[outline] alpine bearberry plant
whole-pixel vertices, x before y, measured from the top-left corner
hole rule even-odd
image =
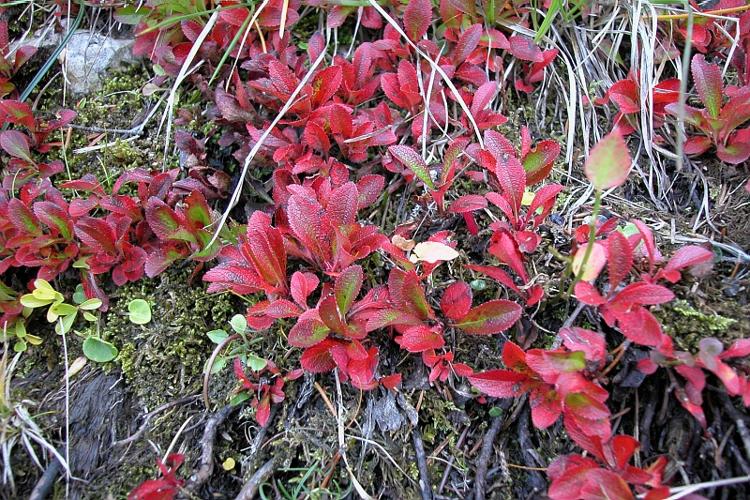
[[[0,308],[3,336],[19,353],[43,340],[26,329],[42,309],[61,335],[74,331],[80,315],[96,326],[120,288],[187,262],[209,292],[244,305],[225,330],[205,328],[214,351],[203,367],[203,404],[227,403],[205,426],[200,462],[192,449],[196,428],[183,424],[173,442],[185,456],[163,451],[156,433],[149,438],[167,460],[157,462],[161,475],[131,490],[130,499],[157,499],[218,494],[217,486],[250,479],[246,488],[293,498],[349,484],[363,498],[384,493],[357,476],[389,478],[402,450],[378,444],[375,424],[382,433],[410,424],[422,497],[449,493],[486,498],[487,461],[498,429],[519,439],[503,449],[503,485],[546,470],[549,498],[666,498],[684,492],[669,485],[689,476],[679,452],[648,440],[657,406],[662,423],[682,415],[694,431],[691,461],[725,463],[724,450],[741,458],[742,412],[750,405],[749,341],[736,336],[683,339],[663,319],[676,296],[701,295],[701,278],[727,265],[727,254],[715,255],[708,243],[664,246],[658,225],[644,223],[638,172],[658,194],[660,208],[689,213],[696,198],[701,201],[693,228],[737,189],[708,190],[702,200],[691,190],[713,172],[672,168],[681,151],[693,158],[710,153],[735,166],[720,175],[741,175],[750,155],[747,6],[734,0],[665,15],[665,2],[617,6],[629,20],[611,16],[609,3],[440,0],[322,2],[318,0],[150,0],[117,8],[114,19],[133,26],[134,54],[148,58],[155,77],[141,93],[167,96],[167,119],[187,129],[167,134],[165,156],[175,147],[180,168],[133,165],[106,183],[64,167],[70,138],[79,135],[71,109],[44,120],[36,103],[22,102],[12,79],[34,50],[9,45],[7,22],[0,25],[0,151],[4,168],[0,193]],[[81,352],[96,362],[120,361],[126,377],[150,354],[131,360],[147,331],[155,346],[164,326],[143,298],[128,302],[128,316],[139,333],[119,350],[95,334],[87,334]],[[230,480],[213,481],[214,459],[243,437],[229,424],[215,450],[216,431],[236,405],[254,409],[258,445],[237,470],[233,457],[223,468]],[[326,411],[309,419],[317,452],[301,442],[294,461],[273,459],[256,470],[255,457],[295,441],[299,412]],[[170,325],[170,344],[180,356],[179,386],[191,387],[188,350],[205,348]],[[306,457],[325,453],[331,423],[337,428],[334,456],[294,477]],[[55,3],[56,20],[111,6]],[[440,453],[453,453],[434,492],[429,477]],[[365,452],[374,443],[390,460],[364,468]],[[721,239],[735,236],[726,230],[709,241],[743,260],[747,255]],[[738,263],[725,290],[737,295],[746,276]],[[148,410],[134,443],[167,403]],[[612,124],[590,103],[617,107]],[[72,280],[81,284],[69,304],[61,287]],[[176,474],[184,460],[196,467],[188,482]],[[494,419],[484,439],[476,434],[486,414]],[[683,184],[692,184],[689,196],[670,198]],[[688,131],[685,145],[673,141],[676,129]],[[103,129],[92,140],[129,131]],[[466,423],[462,438],[452,433],[454,422]],[[351,456],[359,443],[364,451],[357,465]],[[509,461],[519,447],[525,466]],[[504,494],[529,497],[527,486]],[[587,96],[612,82],[599,100]],[[468,444],[479,451],[456,460]],[[732,414],[733,428],[723,424],[724,414]],[[368,422],[354,426],[361,409]]]

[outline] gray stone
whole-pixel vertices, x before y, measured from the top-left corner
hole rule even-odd
[[[72,36],[59,58],[61,64],[66,64],[65,70],[67,78],[68,90],[74,94],[83,94],[97,89],[106,75],[107,71],[119,67],[124,63],[135,62],[132,52],[133,38],[115,39],[96,32],[92,32],[88,30],[78,30]],[[65,35],[48,30],[41,32],[37,32],[34,37],[24,40],[16,45],[29,45],[42,49],[53,49],[59,45]]]
[[[61,63],[65,64],[65,73],[70,91],[74,94],[81,94],[89,92],[99,87],[108,70],[118,67],[126,62],[133,62],[132,49],[133,39],[115,39],[87,31],[78,31],[72,36],[64,50],[60,55]]]

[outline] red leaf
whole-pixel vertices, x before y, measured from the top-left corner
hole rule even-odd
[[[391,300],[396,308],[416,316],[421,319],[429,319],[434,317],[434,314],[426,299],[425,295],[418,278],[414,270],[406,272],[399,269],[393,269],[390,273],[388,281],[388,288]]]
[[[460,328],[469,334],[478,335],[488,335],[500,333],[508,329],[521,317],[522,309],[517,303],[507,300],[500,299],[496,300],[492,300],[471,309],[466,316],[456,323],[456,327]]]
[[[487,201],[485,197],[481,195],[469,194],[460,197],[451,203],[448,211],[452,213],[464,213],[471,212],[483,209],[487,207]]]
[[[380,384],[390,390],[395,390],[401,383],[402,379],[402,375],[398,373],[382,377],[379,380]]]
[[[404,349],[413,353],[417,353],[433,349],[441,348],[445,343],[443,336],[438,332],[423,325],[418,325],[406,329],[401,336],[396,336],[395,341]]]
[[[639,307],[629,312],[618,315],[618,325],[623,334],[634,343],[642,345],[655,347],[661,344],[663,334],[659,322],[649,311],[641,307]]]
[[[478,45],[482,35],[483,29],[481,24],[474,24],[465,30],[461,35],[454,50],[453,57],[453,62],[457,65],[466,60]]]
[[[431,0],[413,0],[408,3],[404,12],[403,21],[406,33],[412,41],[419,41],[425,35],[432,20],[432,4]]]
[[[373,204],[379,197],[383,191],[385,179],[382,175],[369,174],[362,177],[357,183],[357,190],[359,194],[357,209],[363,209]]]
[[[479,114],[486,108],[494,98],[499,88],[497,83],[493,81],[488,81],[479,87],[474,94],[472,99],[470,111],[474,116],[478,118]]]
[[[296,303],[301,307],[307,308],[307,300],[310,294],[316,289],[319,284],[319,279],[314,273],[305,273],[298,271],[291,276],[291,294]]]
[[[8,154],[13,157],[21,159],[32,164],[34,163],[30,153],[28,136],[21,132],[14,130],[9,130],[0,132],[0,147]]]
[[[326,208],[325,219],[335,226],[340,226],[354,224],[356,221],[358,201],[359,196],[356,185],[352,182],[347,182],[330,193]]]
[[[519,59],[534,62],[543,62],[544,58],[542,52],[532,39],[528,37],[520,35],[512,35],[509,40],[511,54]]]
[[[397,309],[380,309],[369,314],[366,326],[367,331],[373,331],[383,327],[399,325],[417,325],[422,324],[422,320],[418,317],[412,314],[403,312]]]
[[[512,290],[518,294],[523,295],[522,291],[518,287],[513,281],[513,279],[504,271],[498,267],[474,265],[468,265],[467,268],[484,274],[494,279],[499,282],[504,286]]]
[[[152,196],[148,201],[146,207],[146,221],[158,238],[162,240],[179,240],[192,242],[196,242],[195,236],[186,228],[186,224],[183,217],[161,200]]]
[[[335,297],[330,295],[320,301],[318,308],[318,312],[323,323],[334,332],[340,335],[346,335],[347,331],[347,326],[344,320],[338,310]]]
[[[672,273],[707,262],[713,259],[713,254],[711,251],[699,246],[692,245],[683,247],[676,251],[662,271],[666,273]],[[672,283],[677,282],[668,278]],[[679,279],[679,275],[675,276]]]
[[[613,131],[599,141],[591,151],[585,163],[584,168],[586,176],[596,189],[603,190],[619,186],[626,181],[632,165],[632,160],[626,144],[621,134],[617,131]]]
[[[745,357],[750,355],[750,339],[741,339],[736,341],[726,350],[719,356],[722,359],[727,359],[739,357]]]
[[[7,208],[7,216],[11,223],[19,230],[30,235],[42,235],[42,228],[39,220],[23,202],[17,198],[11,198],[8,203]]]
[[[575,286],[575,295],[578,300],[588,305],[596,306],[604,304],[606,301],[591,283],[583,281],[579,281]]]
[[[565,346],[572,351],[580,351],[584,352],[586,360],[593,361],[599,363],[605,361],[607,352],[606,347],[606,342],[603,335],[600,333],[578,327],[571,327],[569,328],[563,328],[558,332]]]
[[[328,102],[338,91],[342,81],[342,74],[341,67],[337,66],[331,66],[319,72],[316,76],[312,83],[313,91],[311,98],[313,107],[317,108]]]
[[[76,222],[74,230],[77,237],[95,253],[102,253],[115,254],[116,250],[115,246],[117,238],[114,228],[108,224],[105,220],[91,217],[83,217]]]
[[[470,311],[473,295],[469,285],[462,281],[457,281],[449,286],[442,295],[440,304],[442,312],[450,319],[456,321],[464,317]]]
[[[584,353],[580,351],[574,352],[569,352],[562,350],[551,351],[539,349],[531,349],[526,354],[526,363],[533,371],[537,373],[548,383],[554,383],[556,378],[563,373],[579,372],[586,367]]]
[[[707,63],[703,54],[696,54],[691,61],[691,70],[696,89],[710,117],[715,119],[719,117],[722,105],[722,92],[723,86],[721,73],[721,69],[716,65]]]
[[[331,348],[341,344],[333,340],[325,340],[318,344],[305,350],[300,359],[300,362],[304,370],[311,373],[323,373],[332,370],[336,365],[330,353]]]
[[[41,201],[34,204],[33,210],[35,215],[50,228],[56,229],[63,238],[67,240],[71,239],[73,232],[72,224],[68,215],[67,211],[53,202]]]
[[[513,271],[520,276],[524,282],[528,282],[528,276],[523,264],[523,256],[518,249],[516,243],[507,232],[504,231],[493,234],[488,251],[502,262],[510,266]]]
[[[634,81],[630,79],[624,79],[614,83],[608,91],[609,99],[616,104],[622,113],[627,114],[640,112],[640,99],[638,87]]]
[[[346,315],[359,294],[363,283],[363,271],[360,265],[353,265],[342,271],[336,279],[334,291],[336,303],[339,311],[342,317]]]
[[[618,305],[626,308],[633,304],[644,305],[656,305],[668,302],[674,299],[674,295],[670,290],[663,286],[644,282],[638,282],[628,285],[622,289],[611,302],[612,306]]]
[[[544,390],[538,390],[532,391],[530,398],[530,403],[532,410],[532,422],[537,429],[544,429],[555,423],[561,414],[562,409],[559,397],[555,390],[546,385]]]
[[[322,244],[326,239],[326,233],[323,227],[321,219],[323,214],[325,213],[321,205],[315,200],[300,194],[294,194],[289,199],[287,209],[287,215],[290,227],[301,244],[309,250],[315,255],[325,260],[329,252],[324,250]]]
[[[610,290],[615,291],[618,286],[627,276],[633,265],[633,251],[627,238],[620,231],[614,231],[607,237],[608,263],[608,269],[610,286]]]
[[[503,195],[509,200],[516,215],[520,209],[526,184],[526,173],[524,168],[520,161],[513,155],[504,154],[496,159],[495,174],[503,190]]]
[[[287,65],[280,62],[274,59],[269,62],[268,67],[270,80],[274,88],[282,95],[288,96],[292,94],[296,88],[299,82],[297,78]]]
[[[473,375],[468,377],[471,384],[480,391],[492,397],[504,398],[519,397],[525,392],[524,383],[528,379],[525,375],[512,371],[498,369],[479,373]]]

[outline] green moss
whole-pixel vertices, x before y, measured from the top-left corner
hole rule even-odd
[[[203,366],[213,347],[205,334],[209,330],[224,327],[236,310],[228,295],[208,295],[204,285],[196,280],[191,285],[189,269],[170,269],[157,278],[128,284],[120,288],[109,313],[105,316],[103,328],[104,336],[120,347],[118,362],[132,391],[150,408],[197,389],[201,386]],[[149,324],[141,326],[130,323],[126,315],[127,305],[134,298],[142,298],[148,301],[152,307],[153,319]]]
[[[698,310],[685,300],[677,300],[672,303],[654,312],[660,320],[666,332],[673,337],[680,347],[691,351],[697,349],[698,342],[703,338],[711,336],[725,338],[732,328],[738,321],[713,312],[706,313]]]

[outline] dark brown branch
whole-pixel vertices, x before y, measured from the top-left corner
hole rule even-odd
[[[489,461],[492,455],[494,440],[501,427],[502,421],[501,415],[493,418],[490,427],[485,434],[483,438],[483,442],[480,455],[477,461],[474,491],[474,499],[479,500],[484,499],[486,494],[486,478],[489,465]]]
[[[413,444],[417,461],[418,468],[420,476],[419,484],[421,497],[424,500],[432,500],[433,496],[429,472],[421,434],[418,428],[414,427],[412,431]]]
[[[228,405],[221,409],[208,419],[203,435],[200,441],[201,447],[201,457],[198,469],[193,472],[184,488],[188,494],[195,494],[201,486],[207,482],[211,475],[214,469],[213,450],[216,437],[219,428],[226,418],[239,407]]]

